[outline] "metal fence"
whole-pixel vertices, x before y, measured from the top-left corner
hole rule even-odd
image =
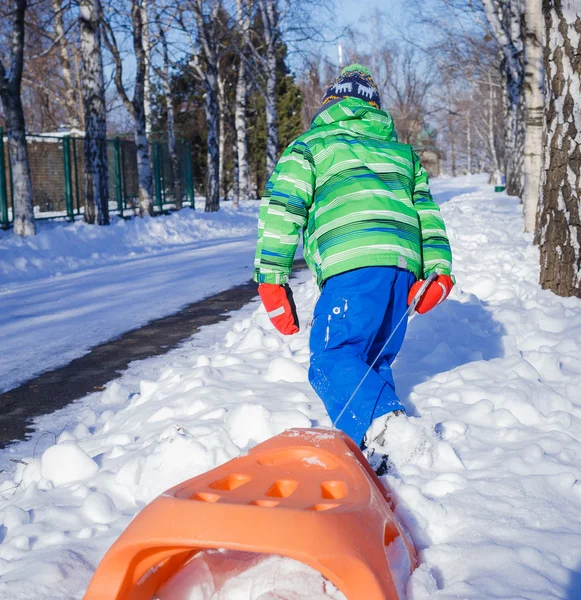
[[[83,213],[85,196],[83,138],[70,136],[44,136],[27,136],[28,149],[33,191],[35,217],[39,219],[64,218],[71,220]],[[134,213],[139,208],[139,194],[136,147],[134,141],[121,138],[107,140],[107,155],[109,170],[109,211],[123,216]],[[172,208],[176,201],[176,188],[167,141],[161,139],[150,142],[150,157],[153,171],[154,197],[154,210],[159,213]],[[8,146],[5,142],[3,132],[0,127],[0,227],[7,229],[13,220],[13,183]],[[190,144],[179,141],[177,145],[178,154],[181,158],[182,203],[194,207],[194,191],[192,153]]]

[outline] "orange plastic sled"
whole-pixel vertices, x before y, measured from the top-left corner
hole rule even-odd
[[[399,600],[388,556],[398,556],[397,568],[413,571],[417,563],[416,552],[411,541],[394,516],[387,493],[354,442],[342,432],[317,429],[292,429],[257,446],[246,456],[240,457],[171,489],[157,498],[138,515],[106,554],[95,573],[84,600],[150,600],[157,590],[200,550],[220,548],[286,556],[313,567],[340,589],[349,600]]]

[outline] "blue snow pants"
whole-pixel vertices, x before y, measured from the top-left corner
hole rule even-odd
[[[411,272],[395,267],[365,267],[331,277],[325,283],[320,297],[316,305],[310,339],[311,362],[309,372],[309,381],[322,400],[332,421],[336,419],[355,390],[391,333],[407,309],[407,296],[416,278]],[[359,444],[373,420],[391,411],[404,409],[396,394],[391,367],[402,345],[407,325],[406,320],[383,352],[336,426]]]

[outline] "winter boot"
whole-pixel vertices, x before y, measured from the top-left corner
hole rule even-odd
[[[385,416],[377,419],[372,423],[360,445],[362,451],[371,466],[378,477],[382,476],[389,472],[391,465],[389,461],[389,457],[384,451],[385,440],[384,436],[385,432],[385,425],[389,419],[407,414],[402,410],[397,410],[386,414]]]

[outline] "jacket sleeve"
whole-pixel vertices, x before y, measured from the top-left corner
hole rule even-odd
[[[307,145],[299,141],[295,141],[284,152],[266,186],[261,202],[258,225],[258,240],[255,258],[253,280],[259,283],[285,284],[290,274],[295,254],[300,237],[300,231],[307,223],[308,211],[312,204],[315,181],[314,161]]]
[[[427,172],[421,164],[418,156],[414,151],[413,155],[414,167],[414,181],[413,202],[419,218],[421,233],[423,264],[423,277],[426,278],[433,272],[450,275],[452,268],[452,256],[449,241],[439,207],[433,199],[430,190]]]

